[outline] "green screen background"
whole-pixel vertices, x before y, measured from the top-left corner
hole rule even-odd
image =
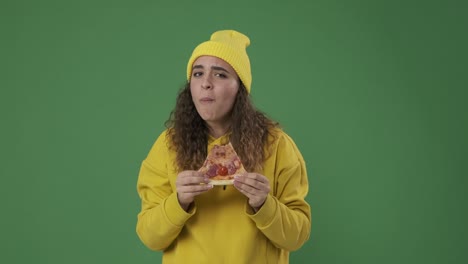
[[[136,216],[140,207],[135,185],[139,168],[174,105],[177,92],[185,80],[185,68],[192,49],[218,29],[236,29],[249,35],[252,45],[248,48],[253,72],[252,97],[258,108],[280,122],[297,143],[307,161],[310,183],[309,201],[312,207],[313,219],[311,238],[300,250],[291,254],[291,263],[464,263],[468,262],[467,161],[468,110],[467,105],[467,4],[463,1],[260,1],[243,0],[225,2],[207,1],[102,1],[2,0],[0,6],[0,34],[1,192],[1,263],[161,263],[161,253],[151,251],[142,245],[135,233]]]

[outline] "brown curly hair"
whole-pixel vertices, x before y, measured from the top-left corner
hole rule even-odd
[[[268,145],[269,135],[273,140],[275,136],[274,130],[280,128],[279,123],[270,119],[263,113],[255,108],[247,91],[244,85],[240,81],[240,86],[231,113],[231,130],[230,141],[240,158],[244,166],[247,171],[260,171],[264,160],[267,156],[264,146]],[[175,165],[181,170],[198,170],[202,165],[207,155],[208,133],[208,128],[203,120],[198,113],[192,100],[190,89],[190,84],[188,81],[178,94],[175,107],[165,125],[168,130],[167,137],[170,147],[176,151],[176,158]]]

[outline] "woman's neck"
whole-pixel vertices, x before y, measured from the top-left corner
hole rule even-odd
[[[218,138],[226,134],[230,129],[230,124],[228,123],[223,124],[217,123],[211,123],[207,122],[207,127],[208,125],[210,135],[214,137],[214,138]]]

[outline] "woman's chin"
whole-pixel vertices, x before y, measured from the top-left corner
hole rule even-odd
[[[206,122],[215,122],[216,120],[216,116],[214,114],[210,113],[204,113],[200,115],[202,119]]]

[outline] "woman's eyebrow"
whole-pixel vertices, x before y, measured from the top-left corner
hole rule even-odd
[[[224,71],[224,72],[229,73],[229,71],[222,67],[218,66],[211,66],[212,71],[213,70],[217,70]],[[192,70],[195,69],[204,69],[204,66],[202,65],[194,65],[192,69]]]
[[[224,71],[224,72],[229,73],[227,70],[222,67],[218,66],[212,66],[211,69],[215,70],[219,70]]]

